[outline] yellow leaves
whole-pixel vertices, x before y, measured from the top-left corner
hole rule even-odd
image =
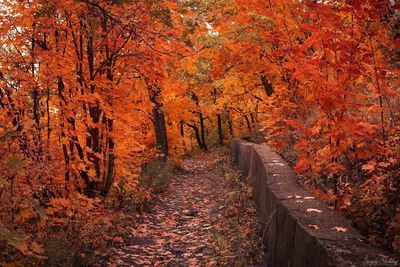
[[[371,161],[366,164],[362,165],[362,169],[370,172],[374,170],[377,164],[376,161]]]
[[[82,162],[81,161],[78,165],[78,170],[82,171],[85,170],[86,170],[86,164]]]
[[[46,221],[47,225],[63,226],[71,222],[71,220],[85,220],[87,214],[95,215],[93,213],[96,209],[98,205],[100,200],[96,199],[90,199],[80,194],[70,195],[70,198],[58,198],[51,200],[50,207],[47,208],[47,219]],[[94,224],[98,223],[99,221],[103,222],[105,218],[100,216],[92,218],[90,222]]]
[[[88,172],[88,176],[92,179],[94,179],[96,176],[96,171],[94,169],[90,169]]]
[[[25,209],[21,209],[15,216],[15,220],[18,221],[24,220],[27,219],[33,218],[37,215],[36,214],[32,209],[28,208],[23,208]]]
[[[229,78],[223,80],[222,85],[223,83],[223,85],[227,90],[234,89],[237,87],[239,82],[238,81],[235,77],[229,76]]]
[[[43,254],[45,251],[42,245],[37,244],[39,243],[33,242],[32,242],[31,246],[31,250],[36,253],[39,254]]]

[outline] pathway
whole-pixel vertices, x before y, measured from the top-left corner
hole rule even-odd
[[[215,167],[215,153],[208,153],[184,160],[183,168],[173,178],[167,191],[161,195],[157,205],[152,213],[143,215],[141,223],[136,226],[132,233],[132,239],[130,243],[117,251],[118,261],[114,262],[119,266],[205,266],[204,259],[212,254],[211,242],[213,219],[223,207],[221,203],[226,189],[220,184],[219,173]]]

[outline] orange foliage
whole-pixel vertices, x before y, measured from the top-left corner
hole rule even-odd
[[[121,190],[117,183],[126,182],[139,198],[149,198],[149,193],[138,188],[138,177],[142,166],[155,157],[168,156],[175,159],[196,148],[206,150],[212,145],[225,143],[235,136],[245,136],[257,142],[265,140],[281,151],[293,163],[303,182],[321,197],[335,203],[337,208],[344,209],[354,221],[374,239],[380,234],[388,237],[385,245],[399,249],[399,181],[400,159],[399,146],[400,130],[398,48],[399,7],[388,0],[318,1],[276,0],[262,1],[250,0],[198,1],[95,0],[69,1],[42,0],[20,1],[5,0],[0,3],[0,174],[0,249],[6,243],[24,254],[41,258],[43,251],[41,244],[26,245],[29,239],[43,240],[42,227],[63,227],[74,218],[93,218],[105,212],[103,205],[114,195],[108,192]],[[369,229],[362,220],[367,214],[380,230]],[[385,215],[381,218],[374,218],[376,213]]]

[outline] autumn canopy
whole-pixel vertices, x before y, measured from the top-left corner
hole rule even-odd
[[[400,3],[395,0],[264,0],[162,0],[1,0],[0,5],[0,251],[44,261],[46,233],[57,227],[68,228],[69,222],[99,218],[111,210],[127,205],[138,210],[146,209],[144,203],[157,191],[143,185],[140,177],[153,163],[179,165],[181,157],[195,150],[205,151],[226,144],[234,137],[246,137],[255,142],[269,142],[292,164],[304,185],[318,197],[328,201],[338,210],[342,211],[369,240],[393,251],[400,252],[400,93],[399,89],[400,43]],[[92,229],[78,227],[89,240],[98,222],[93,222]]]

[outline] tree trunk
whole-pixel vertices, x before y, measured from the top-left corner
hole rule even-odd
[[[166,127],[165,118],[165,114],[162,108],[160,107],[158,108],[153,108],[153,119],[156,137],[157,146],[166,158],[167,157],[169,152],[168,149],[168,143]]]
[[[230,112],[228,110],[227,116],[229,131],[232,138],[234,137],[234,135],[233,124],[230,116]]]
[[[87,153],[88,160],[93,164],[96,174],[97,181],[99,181],[101,177],[100,168],[100,159],[97,155],[101,153],[100,139],[100,132],[99,127],[100,117],[102,112],[100,109],[100,104],[98,100],[96,100],[96,103],[89,104],[89,113],[91,120],[91,124],[88,128],[88,132],[89,134],[86,140],[86,146],[90,149]],[[94,54],[94,40],[93,33],[90,33],[87,42],[87,60],[89,68],[89,73],[90,81],[94,81],[95,76],[94,71],[94,63],[95,59]],[[87,182],[85,190],[85,194],[92,198],[95,194],[98,189],[98,182],[92,180]],[[89,85],[91,95],[94,94],[96,87],[93,84]]]
[[[184,123],[182,120],[180,123],[180,133],[182,138],[186,137],[185,136],[184,129]]]
[[[59,105],[61,117],[60,119],[61,123],[61,127],[62,131],[61,132],[61,136],[64,141],[67,139],[66,136],[65,132],[64,115],[65,113],[63,109],[63,102],[65,102],[65,98],[63,96],[64,84],[61,77],[59,77],[58,80],[58,87]],[[70,181],[70,157],[68,151],[67,144],[61,141],[62,145],[63,155],[64,156],[65,170],[64,174],[67,185],[67,187]]]
[[[36,139],[36,158],[39,162],[42,158],[42,152],[41,135],[40,114],[40,110],[39,112],[40,106],[39,93],[36,87],[35,78],[35,38],[36,37],[32,36],[31,43],[31,70],[33,89],[33,118],[35,122],[37,128]]]
[[[208,149],[205,138],[205,129],[204,120],[202,112],[201,111],[199,115],[200,119],[200,126],[201,136],[201,140],[203,145],[203,149],[204,151],[208,151]]]
[[[148,84],[147,86],[150,100],[153,105],[153,121],[155,133],[157,148],[161,151],[165,158],[168,157],[169,150],[168,147],[168,139],[166,127],[165,117],[165,113],[163,109],[163,104],[159,100],[160,95],[162,90],[157,86],[152,86]]]
[[[219,145],[223,145],[224,143],[223,133],[222,122],[222,118],[221,114],[218,114],[217,116],[218,132],[219,141]]]
[[[272,83],[270,83],[270,82],[267,78],[265,74],[262,74],[260,77],[262,84],[267,95],[269,97],[273,95],[275,91],[274,90]]]
[[[201,150],[206,151],[207,149],[204,145],[201,138],[200,134],[200,130],[199,129],[196,125],[186,124],[194,130],[196,140],[198,145]]]
[[[107,166],[107,170],[104,174],[103,182],[103,186],[101,190],[101,194],[102,196],[106,196],[111,187],[112,184],[114,180],[115,166],[115,157],[114,153],[115,143],[113,139],[110,135],[113,129],[113,120],[109,119],[107,119],[107,130],[109,135],[107,138],[107,145],[108,155]]]
[[[106,135],[106,141],[104,147],[104,156],[103,163],[104,167],[103,178],[103,183],[100,192],[101,196],[105,197],[109,191],[111,187],[114,180],[115,174],[115,160],[116,158],[114,152],[115,145],[115,141],[112,136],[114,120],[109,118],[107,118],[106,114],[103,114],[103,122],[106,126],[105,137]],[[106,75],[107,79],[111,82],[114,80],[112,67],[113,65],[113,57],[114,56],[110,55],[109,47],[106,43],[105,48],[105,56],[108,62],[106,65]],[[103,15],[102,20],[103,33],[107,33],[107,20]],[[112,99],[108,99],[108,104],[112,107]],[[104,74],[102,70],[100,74]],[[103,137],[100,139],[103,140]]]
[[[85,162],[83,149],[80,144],[78,138],[75,134],[76,126],[75,125],[75,120],[72,116],[65,119],[69,125],[69,130],[63,131],[60,135],[65,139],[69,139],[69,151],[68,149],[68,145],[64,143],[62,145],[64,160],[66,166],[65,177],[67,184],[69,183],[71,178],[71,173],[74,179],[76,190],[81,193],[81,189],[79,185],[79,181],[77,181],[77,177],[70,172],[70,163],[75,161],[75,147],[77,151],[79,158],[82,162]],[[63,94],[65,87],[62,78],[58,76],[58,86],[59,108],[60,106],[62,120],[61,124],[61,128],[65,130],[64,120],[63,118],[65,114],[64,109],[64,105],[67,105],[67,102]],[[82,170],[81,169],[80,175],[87,185],[89,182],[89,178],[86,171]],[[74,134],[67,136],[65,132],[70,132]]]
[[[245,114],[243,114],[244,117],[246,122],[249,133],[250,136],[252,133],[252,128],[251,123],[247,115]]]
[[[48,153],[51,153],[50,152],[50,148],[51,130],[51,123],[50,106],[50,87],[48,87],[47,90],[46,106],[47,116],[47,149]],[[49,158],[50,158],[50,154],[49,154]]]

